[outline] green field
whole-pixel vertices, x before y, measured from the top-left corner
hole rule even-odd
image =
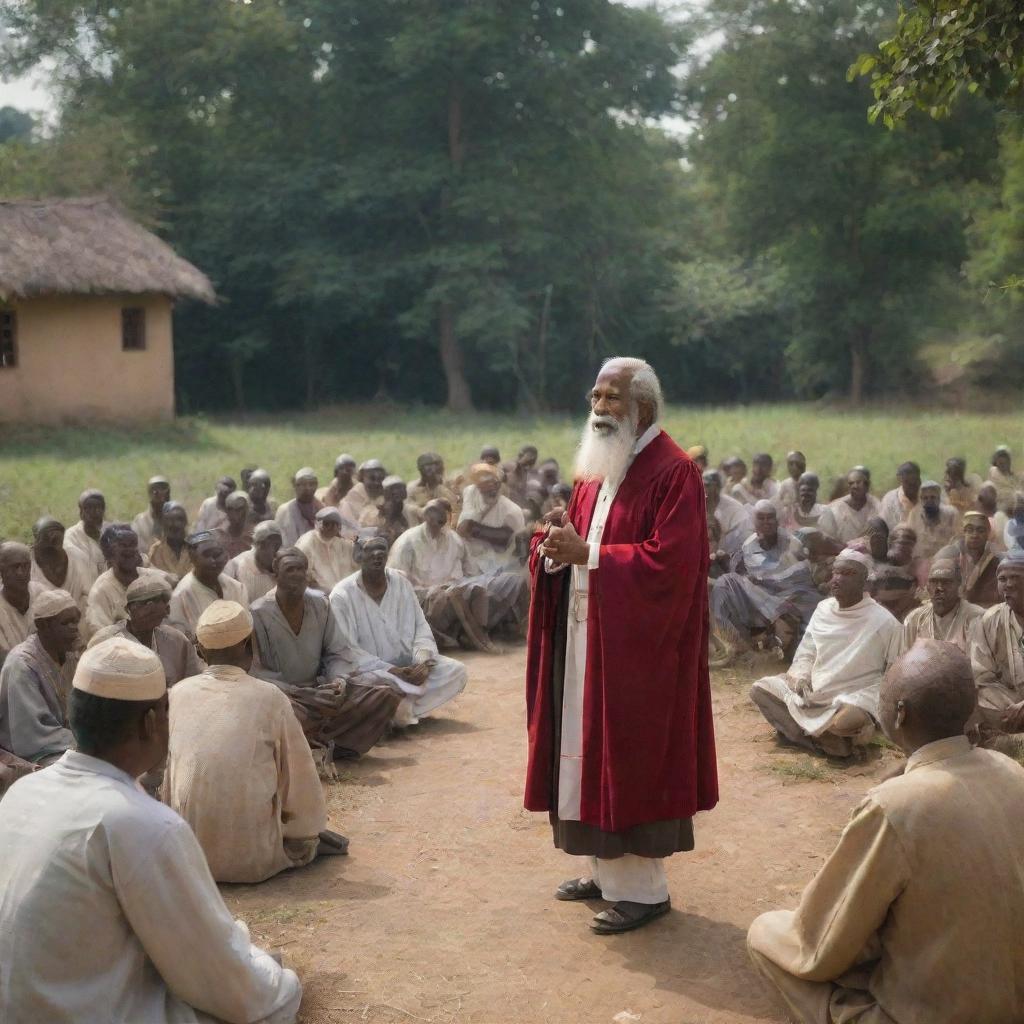
[[[581,417],[558,416],[525,418],[507,415],[454,416],[443,411],[352,406],[317,413],[216,420],[193,418],[156,428],[81,427],[20,429],[0,428],[0,538],[27,539],[34,519],[47,512],[69,525],[77,518],[76,495],[91,485],[106,492],[110,518],[129,519],[146,505],[145,482],[150,475],[163,474],[172,481],[174,495],[193,511],[223,473],[238,474],[243,465],[261,465],[271,473],[279,501],[290,496],[289,476],[307,463],[321,472],[321,483],[329,478],[335,456],[346,450],[359,459],[379,457],[390,471],[412,478],[417,454],[429,449],[441,452],[451,470],[468,463],[488,442],[498,445],[507,459],[526,441],[569,465]],[[984,475],[993,446],[1005,442],[1018,454],[1017,464],[1024,467],[1024,420],[1018,412],[974,413],[885,409],[835,414],[809,405],[776,405],[740,408],[672,408],[662,423],[681,444],[707,443],[715,462],[734,451],[748,459],[753,452],[767,450],[780,460],[788,449],[800,447],[823,478],[838,475],[855,463],[870,466],[877,494],[893,486],[894,467],[906,458],[920,462],[925,476],[941,477],[945,457],[956,454],[967,457],[969,470]]]

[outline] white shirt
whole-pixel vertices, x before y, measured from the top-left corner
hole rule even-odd
[[[218,891],[191,828],[175,813],[146,794],[129,775],[107,762],[70,750],[55,765],[15,782],[0,804],[0,1018],[6,1024],[191,1024],[213,1016],[224,1021],[293,1021],[301,996],[298,978],[250,943],[246,925],[233,920]]]

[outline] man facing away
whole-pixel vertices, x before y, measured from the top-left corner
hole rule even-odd
[[[707,656],[709,547],[704,493],[699,469],[657,424],[662,404],[660,384],[652,368],[640,359],[616,358],[603,364],[590,394],[591,414],[583,430],[576,466],[577,483],[567,511],[549,514],[545,532],[535,535],[530,563],[534,580],[527,662],[527,716],[529,751],[525,804],[528,810],[549,812],[555,846],[567,853],[590,858],[584,876],[562,883],[555,896],[564,900],[605,899],[613,905],[596,915],[590,927],[605,935],[646,925],[671,909],[663,858],[693,848],[692,816],[717,804],[718,792]]]
[[[1024,988],[1024,945],[1018,939],[1024,906],[1024,768],[997,752],[972,747],[963,733],[976,705],[970,663],[952,644],[922,639],[888,671],[879,698],[879,719],[885,733],[908,757],[903,774],[872,789],[855,811],[833,853],[804,892],[797,911],[772,911],[757,918],[750,927],[747,944],[756,967],[781,997],[792,1019],[804,1024],[1007,1024],[1021,1019],[1021,992]]]
[[[306,865],[318,855],[320,833],[326,829],[326,805],[312,755],[286,696],[274,685],[248,675],[253,661],[252,618],[248,610],[233,601],[216,601],[204,610],[196,626],[198,646],[208,667],[200,674],[180,682],[170,693],[169,748],[163,787],[164,801],[190,824],[206,856],[212,876],[219,882],[260,882],[285,869]]]
[[[69,703],[69,720],[77,745],[55,764],[16,782],[0,803],[0,959],[0,1018],[7,1024],[79,1024],[86,1021],[204,1024],[212,1019],[233,1024],[292,1024],[298,1010],[302,990],[296,975],[250,943],[246,925],[233,920],[220,895],[192,829],[174,811],[144,794],[135,780],[165,759],[168,739],[167,692],[157,655],[134,642],[115,637],[87,651],[78,664]]]
[[[846,549],[834,559],[830,584],[831,597],[818,604],[786,675],[763,677],[754,683],[749,697],[784,739],[813,751],[839,757],[848,757],[867,744],[874,734],[877,717],[878,688],[884,673],[898,654],[902,634],[899,622],[864,592],[870,558],[861,552]]]

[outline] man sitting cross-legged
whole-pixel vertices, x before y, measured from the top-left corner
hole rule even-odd
[[[274,685],[249,675],[253,659],[252,616],[237,602],[217,600],[205,608],[196,625],[197,640],[208,667],[200,674],[180,682],[170,693],[169,751],[162,792],[165,802],[190,824],[218,882],[260,882],[283,870],[308,864],[321,852],[343,852],[336,843],[325,842],[321,851],[320,835],[326,828],[326,803],[310,749],[285,695]]]
[[[298,548],[282,549],[275,558],[276,587],[252,605],[256,653],[253,674],[278,686],[292,702],[293,709],[311,745],[325,749],[326,756],[341,757],[363,754],[380,740],[396,712],[403,697],[388,684],[364,678],[361,684],[346,682],[347,652],[345,641],[340,636],[326,596],[307,587],[308,562]]]
[[[471,484],[463,491],[463,506],[458,522],[457,531],[477,565],[484,571],[503,568],[514,569],[523,565],[517,555],[516,539],[525,529],[525,518],[522,510],[510,499],[501,493],[502,482],[499,470],[488,462],[479,462],[469,470]]]
[[[52,766],[15,782],[0,804],[0,957],[4,980],[0,988],[0,1019],[9,1024],[76,1024],[80,1022],[142,1022],[164,1024],[206,1021],[292,1024],[302,996],[298,977],[251,943],[245,925],[233,920],[212,878],[202,850],[187,822],[140,790],[135,780],[166,757],[168,732],[167,693],[158,657],[134,642],[114,637],[86,652],[78,664],[69,701],[69,721],[77,745]]]
[[[747,944],[756,967],[782,999],[792,1020],[805,1024],[1008,1024],[1021,1019],[1021,991],[1024,986],[1024,945],[1018,940],[1024,893],[1019,877],[1024,859],[1024,769],[995,751],[973,748],[963,733],[976,704],[969,662],[954,646],[933,640],[921,640],[890,669],[880,690],[879,719],[885,733],[908,757],[903,774],[877,785],[858,806],[832,854],[804,892],[796,911],[772,911],[757,918],[750,927]]]
[[[400,726],[415,724],[419,719],[456,697],[467,685],[467,669],[458,662],[440,655],[411,583],[399,572],[386,568],[388,549],[385,538],[376,535],[356,547],[356,558],[362,569],[336,586],[330,595],[330,605],[341,635],[348,646],[349,673],[355,680],[383,682],[404,696],[395,721]]]
[[[215,600],[223,599],[235,601],[247,608],[248,600],[245,588],[236,580],[223,573],[228,559],[221,543],[213,532],[191,534],[187,542],[193,568],[177,585],[173,592],[170,605],[169,623],[189,637],[193,637],[200,615]]]
[[[423,511],[424,522],[403,534],[391,550],[387,565],[402,572],[412,584],[428,622],[439,642],[453,647],[462,641],[478,649],[491,651],[495,649],[490,639],[490,632],[504,626],[521,635],[529,604],[529,579],[520,572],[497,571],[481,574],[459,536],[448,525],[451,510],[446,501],[437,498],[427,503]]]
[[[864,592],[870,557],[848,548],[835,557],[830,585],[831,597],[818,604],[786,675],[759,678],[749,695],[772,726],[788,741],[831,756],[847,757],[869,742],[875,731],[879,685],[884,673],[898,654],[902,635],[899,622]]]
[[[134,530],[124,524],[113,524],[102,531],[101,540],[105,550],[109,552],[109,569],[100,575],[90,590],[85,618],[85,636],[90,637],[103,628],[124,620],[127,616],[126,601],[127,586],[140,577],[156,576],[165,579],[164,573],[159,570],[140,567],[140,557],[138,537]]]
[[[951,560],[935,559],[930,568],[927,585],[930,601],[922,606],[909,612],[903,623],[904,638],[903,647],[908,650],[918,638],[943,640],[952,643],[965,654],[969,654],[970,643],[978,621],[984,610],[961,597],[961,578],[958,564]]]
[[[253,531],[253,548],[231,559],[225,567],[224,574],[240,582],[246,591],[249,604],[268,593],[277,584],[273,572],[274,557],[282,545],[282,530],[279,524],[272,520],[258,522]]]
[[[354,542],[350,537],[342,536],[343,518],[335,506],[326,506],[316,513],[316,530],[303,534],[295,545],[308,559],[310,585],[328,595],[336,584],[356,570],[353,554]]]
[[[74,744],[67,722],[67,702],[78,657],[80,610],[71,595],[61,590],[50,590],[39,595],[33,605],[35,632],[9,652],[0,672],[0,747],[33,764],[48,765]]]

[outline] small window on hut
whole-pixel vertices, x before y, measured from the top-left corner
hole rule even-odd
[[[7,368],[13,368],[17,366],[17,316],[15,310],[6,310],[0,309],[0,369]]]
[[[122,308],[122,350],[127,351],[139,351],[146,350],[145,311],[142,307]]]

